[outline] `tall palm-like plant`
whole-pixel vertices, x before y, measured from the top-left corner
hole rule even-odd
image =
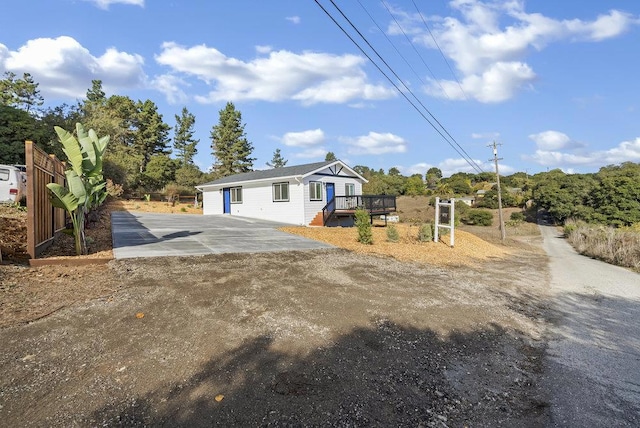
[[[103,203],[107,196],[102,169],[102,158],[110,138],[109,136],[99,138],[92,128],[87,133],[82,124],[76,123],[76,136],[58,126],[54,127],[68,161],[69,169],[65,171],[67,188],[56,183],[46,184],[50,191],[50,199],[53,206],[64,209],[70,214],[72,220],[76,254],[80,255],[87,254],[86,238],[84,230],[86,214]]]

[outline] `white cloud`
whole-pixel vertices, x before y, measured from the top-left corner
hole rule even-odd
[[[151,86],[157,90],[164,94],[170,104],[183,104],[187,102],[188,98],[186,94],[181,88],[188,85],[185,81],[176,76],[168,74],[156,76],[151,82]]]
[[[398,167],[402,173],[402,174],[406,176],[410,176],[414,174],[420,174],[424,176],[429,168],[430,169],[433,165],[423,162],[406,167]]]
[[[585,22],[578,20],[565,21],[568,31],[591,41],[599,41],[618,36],[626,31],[633,25],[638,25],[638,19],[629,14],[615,10],[611,10],[608,15],[599,15],[595,21],[589,22]]]
[[[146,76],[143,70],[144,60],[140,55],[121,52],[114,48],[109,48],[102,56],[95,56],[73,38],[66,36],[55,38],[40,38],[29,41],[16,51],[9,51],[4,45],[0,44],[0,70],[11,71],[17,73],[30,72],[38,84],[44,98],[75,98],[82,97],[90,86],[92,79],[101,79],[106,92],[114,91],[119,88],[133,88],[145,86]]]
[[[471,136],[472,139],[494,140],[499,138],[500,134],[499,132],[487,132],[483,133],[472,133]]]
[[[302,19],[298,16],[290,16],[285,18],[287,20],[294,24],[300,24],[301,20]]]
[[[423,162],[415,164],[408,167],[398,167],[404,175],[410,175],[418,173],[424,176],[429,168],[434,166],[438,168],[442,171],[444,177],[450,177],[452,174],[460,172],[471,173],[475,174],[477,172],[465,159],[461,158],[454,159],[452,158],[448,158],[435,165]],[[516,169],[506,164],[500,163],[500,171],[501,175],[508,175],[516,172]],[[493,165],[489,163],[485,163],[476,159],[475,161],[484,171],[493,172]]]
[[[269,53],[273,50],[271,46],[267,45],[257,45],[256,47],[255,45],[256,52],[263,54],[265,54]]]
[[[430,23],[431,30],[444,54],[452,60],[461,75],[459,79],[464,90],[464,95],[456,80],[444,80],[440,82],[445,91],[435,82],[430,82],[426,89],[428,93],[434,96],[456,99],[472,98],[482,102],[500,102],[513,97],[517,92],[535,79],[536,73],[524,60],[534,50],[542,50],[550,43],[562,40],[596,42],[619,36],[632,26],[640,24],[638,17],[615,10],[589,21],[577,19],[560,20],[545,16],[540,13],[526,13],[523,1],[516,0],[508,1],[453,0],[449,4],[462,18],[434,16],[425,17]],[[421,17],[417,14],[411,14],[394,9],[393,13],[407,33],[412,35],[414,40],[431,49],[437,49],[433,39],[422,23]],[[401,34],[395,24],[389,26],[388,32],[393,35]]]
[[[403,153],[406,151],[407,147],[405,140],[398,136],[391,133],[385,133],[369,132],[369,134],[353,138],[347,137],[341,137],[340,141],[348,145],[348,153],[351,154],[377,155],[389,153]]]
[[[310,148],[297,153],[292,156],[298,158],[303,158],[307,159],[312,158],[320,158],[324,159],[328,151],[325,147],[319,147],[315,148]]]
[[[524,157],[527,159],[544,166],[551,167],[559,166],[568,164],[573,165],[592,165],[594,160],[592,156],[588,156],[554,151],[536,150],[535,155]]]
[[[608,150],[604,150],[589,152],[574,153],[558,151],[562,149],[537,149],[533,155],[523,156],[524,159],[532,161],[544,166],[552,168],[558,167],[563,168],[570,166],[602,166],[612,164],[617,164],[628,161],[633,162],[640,162],[640,136],[634,140],[622,142],[617,146]]]
[[[640,137],[639,137],[632,141],[626,141],[621,143],[616,147],[601,153],[605,155],[600,158],[604,159],[606,164],[614,164],[629,161],[636,162],[640,162]]]
[[[544,151],[566,150],[584,147],[584,144],[573,140],[567,135],[558,131],[549,130],[539,133],[529,135],[529,138],[535,142],[538,149]]]
[[[287,146],[296,147],[306,147],[319,145],[324,143],[325,139],[324,132],[320,129],[315,129],[313,130],[308,130],[300,132],[291,132],[285,133],[281,139],[282,143]]]
[[[394,97],[396,93],[388,87],[368,83],[367,77],[363,70],[364,58],[353,55],[335,55],[323,53],[305,52],[298,54],[283,50],[270,52],[267,57],[260,57],[247,62],[234,58],[228,57],[216,49],[202,45],[187,48],[172,42],[162,44],[162,52],[155,58],[158,63],[171,67],[173,72],[196,76],[214,88],[207,96],[197,96],[196,100],[202,103],[211,103],[228,100],[258,100],[275,102],[289,100],[297,100],[306,105],[321,103],[347,103],[354,100],[364,100],[383,99]]]
[[[476,173],[477,172],[465,159],[461,158],[454,159],[452,158],[448,158],[438,164],[437,166],[442,172],[444,177],[448,177],[457,172]],[[482,167],[483,162],[477,159],[473,161],[478,165]],[[489,168],[483,168],[486,170]]]
[[[532,69],[525,63],[517,62],[497,62],[489,67],[481,74],[472,74],[467,76],[460,82],[448,80],[441,80],[437,82],[431,79],[425,89],[428,94],[443,98],[447,97],[454,100],[462,100],[470,97],[484,103],[493,103],[505,101],[511,98],[522,88],[527,86],[535,80],[536,76]]]
[[[83,0],[93,3],[98,7],[102,9],[107,10],[111,4],[119,4],[132,5],[137,6],[144,7],[144,0]]]

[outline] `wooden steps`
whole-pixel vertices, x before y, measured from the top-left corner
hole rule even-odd
[[[318,212],[314,218],[309,224],[309,226],[317,226],[321,227],[324,226],[323,217],[323,212],[321,211],[319,212]]]

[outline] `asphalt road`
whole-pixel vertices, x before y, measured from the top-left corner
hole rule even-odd
[[[550,257],[552,330],[547,352],[544,382],[550,396],[551,412],[551,427],[640,427],[640,274],[579,255],[561,236],[557,228],[547,225],[540,225],[544,241],[544,248]]]

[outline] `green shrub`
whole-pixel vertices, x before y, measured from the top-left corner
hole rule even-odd
[[[187,212],[187,209],[185,207],[181,207],[180,211],[183,212]]]
[[[418,231],[418,240],[421,242],[429,242],[433,240],[434,232],[433,228],[433,224],[429,223],[426,223],[421,225]]]
[[[493,221],[493,214],[489,211],[481,209],[470,209],[463,219],[463,223],[470,225],[491,226]]]
[[[464,217],[464,215],[472,208],[464,202],[459,200],[458,200],[456,201],[455,202],[455,216],[458,217]]]
[[[387,226],[386,234],[387,236],[387,241],[395,243],[399,241],[400,238],[399,233],[395,225],[392,224]]]
[[[373,242],[372,227],[370,221],[369,215],[366,210],[358,208],[355,212],[355,223],[357,228],[358,234],[358,242],[369,245],[374,243]]]
[[[517,211],[516,212],[512,212],[510,216],[510,220],[514,222],[523,222],[525,219],[525,215],[523,212]]]

